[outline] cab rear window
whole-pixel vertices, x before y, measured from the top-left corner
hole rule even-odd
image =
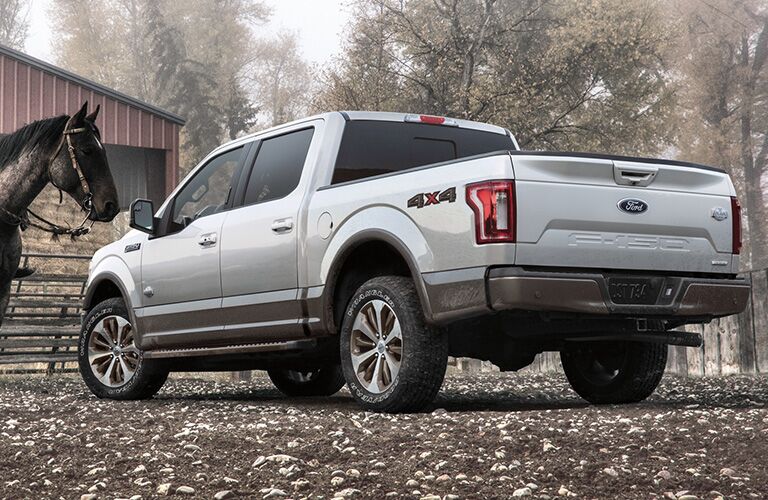
[[[495,151],[516,149],[512,139],[506,135],[469,129],[415,123],[353,120],[346,124],[335,167],[332,183],[336,184],[365,178],[377,175],[402,171],[421,166]]]

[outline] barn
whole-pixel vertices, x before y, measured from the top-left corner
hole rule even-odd
[[[184,121],[181,117],[116,91],[18,51],[0,45],[0,134],[8,134],[28,123],[43,118],[76,112],[86,99],[92,107],[99,104],[101,109],[97,124],[100,129],[113,176],[119,193],[121,209],[126,210],[134,199],[140,197],[152,199],[157,206],[178,182],[179,168],[179,134]],[[77,206],[70,200],[59,206],[58,193],[48,188],[35,203],[35,208],[57,220],[72,221],[79,215]],[[112,227],[98,227],[75,248],[64,248],[79,253],[90,252],[118,236],[125,230],[124,216]],[[50,237],[29,229],[24,238],[25,250],[40,251],[50,250]],[[65,246],[74,246],[66,241]]]

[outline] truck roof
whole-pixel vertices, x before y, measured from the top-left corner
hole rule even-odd
[[[405,122],[412,118],[417,118],[421,116],[429,116],[411,113],[352,111],[341,111],[342,115],[348,120],[361,120],[380,121]],[[485,123],[459,119],[448,117],[444,118],[450,121],[460,128],[465,128],[506,135],[512,134],[505,128]]]
[[[212,153],[236,143],[241,143],[266,133],[296,124],[340,114],[346,121],[377,121],[400,122],[418,121],[419,117],[434,118],[445,118],[446,124],[460,128],[470,129],[510,136],[517,147],[517,141],[510,131],[502,127],[485,123],[447,117],[435,117],[427,115],[412,113],[366,111],[335,111],[315,115],[303,118],[258,131],[225,143],[215,149]]]

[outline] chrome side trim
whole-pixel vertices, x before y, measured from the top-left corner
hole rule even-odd
[[[291,326],[299,324],[299,318],[285,320],[270,321],[246,323],[230,324],[224,326],[224,331],[249,329],[270,328],[285,326]]]
[[[182,302],[137,308],[136,313],[136,318],[145,318],[173,314],[178,314],[188,312],[210,309],[215,309],[221,307],[221,298],[215,298],[213,299],[205,299],[196,301]]]
[[[286,289],[277,291],[243,295],[224,297],[222,303],[222,308],[246,306],[297,300],[298,296],[298,289]]]
[[[301,341],[274,342],[258,344],[234,345],[221,347],[205,348],[181,349],[148,351],[144,352],[144,359],[157,359],[180,358],[234,354],[240,354],[294,350],[313,347],[315,346],[316,340],[299,340]]]
[[[143,338],[147,339],[155,337],[164,337],[184,335],[192,335],[197,334],[223,331],[222,326],[194,328],[181,329],[171,330],[166,330],[153,333],[144,333]]]

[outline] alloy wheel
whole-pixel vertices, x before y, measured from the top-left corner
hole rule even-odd
[[[401,328],[400,323],[393,309],[385,301],[378,299],[374,299],[364,305],[355,318],[350,339],[350,351],[353,369],[359,383],[370,393],[379,394],[384,392],[391,387],[399,372],[401,366],[403,345]]]
[[[139,367],[142,359],[141,352],[135,345],[134,331],[129,321],[122,317],[112,315],[104,318],[98,322],[91,333],[88,345],[88,361],[94,375],[103,385],[113,388],[123,386],[132,379]]]

